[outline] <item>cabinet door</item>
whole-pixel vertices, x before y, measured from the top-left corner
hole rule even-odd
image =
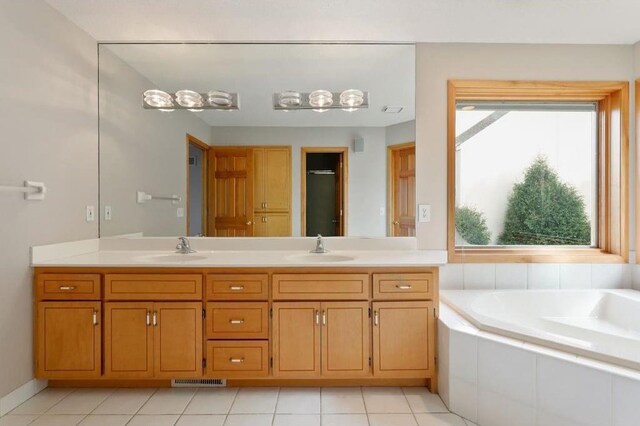
[[[101,302],[39,302],[38,307],[37,330],[37,362],[36,373],[38,378],[94,378],[101,376],[101,328],[99,324],[101,317]]]
[[[260,213],[255,216],[256,222],[254,228],[254,236],[269,237],[278,237],[291,236],[291,225],[290,214],[286,213]]]
[[[289,211],[291,202],[291,167],[290,148],[286,147],[280,148],[270,148],[266,149],[264,154],[265,164],[264,192],[265,202],[264,209],[271,211]]]
[[[433,302],[373,302],[373,342],[374,354],[373,358],[374,376],[381,377],[412,378],[422,378],[432,376],[435,371],[434,367],[435,359],[435,318]]]
[[[254,148],[253,151],[254,158],[253,162],[254,172],[254,207],[256,211],[260,211],[265,210],[266,197],[265,194],[265,148]],[[256,216],[256,222],[259,220]]]
[[[148,378],[153,376],[153,334],[152,319],[153,303],[135,302],[137,303],[116,302],[114,303],[105,303],[104,308],[105,312],[104,329],[105,338],[104,342],[105,348],[105,376],[115,378]]]
[[[286,302],[286,303],[273,303],[273,374],[277,377],[294,377],[299,378],[320,377],[320,302]]]
[[[202,303],[198,302],[184,303],[180,302],[155,303],[153,316],[155,320],[154,341],[154,378],[174,378],[197,377],[202,376],[203,344],[203,334]]]
[[[322,376],[331,377],[361,377],[370,375],[369,359],[370,355],[370,337],[369,307],[368,302],[326,302],[321,304],[322,340]]]

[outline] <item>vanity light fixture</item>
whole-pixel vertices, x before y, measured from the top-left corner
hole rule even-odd
[[[369,96],[368,92],[357,89],[348,89],[341,92],[333,92],[326,90],[317,90],[307,93],[290,90],[273,94],[273,110],[284,111],[311,109],[316,112],[324,112],[330,109],[340,109],[349,112],[370,107],[368,101]]]
[[[204,105],[204,100],[202,96],[198,93],[194,91],[190,90],[181,90],[175,93],[176,102],[181,106],[186,108],[193,112],[199,112],[203,110],[201,109]]]
[[[154,109],[158,109],[162,111],[173,111],[174,104],[171,95],[161,90],[153,89],[144,92],[143,96],[144,104]]]
[[[144,92],[143,97],[143,108],[148,109],[158,109],[162,111],[172,111],[176,109],[186,109],[193,112],[199,112],[205,109],[231,111],[239,109],[239,94],[217,90],[210,91],[206,94],[187,89],[177,91],[174,95],[161,90],[153,89]]]
[[[232,105],[233,101],[233,97],[229,92],[213,90],[208,92],[207,98],[209,105],[216,107],[228,108]]]

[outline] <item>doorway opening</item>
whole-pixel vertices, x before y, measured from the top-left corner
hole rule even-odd
[[[208,167],[207,152],[211,146],[187,133],[186,138],[187,175],[186,206],[186,236],[207,236],[207,165]]]
[[[387,186],[388,190],[387,199],[388,204],[387,208],[388,214],[388,236],[415,236],[416,220],[415,187],[415,142],[403,143],[405,144],[392,145],[387,147],[387,169],[388,182]]]
[[[303,236],[315,236],[319,234],[326,236],[347,236],[347,227],[346,220],[347,214],[348,148],[344,147],[332,148],[307,148],[302,148],[301,211],[302,209],[301,226]]]

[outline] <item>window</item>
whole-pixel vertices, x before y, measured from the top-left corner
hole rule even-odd
[[[627,259],[627,176],[628,146],[627,137],[628,115],[628,83],[576,83],[451,81],[449,85],[449,261],[455,262],[621,262]]]

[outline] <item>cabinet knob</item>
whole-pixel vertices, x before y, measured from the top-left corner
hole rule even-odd
[[[400,224],[400,222],[398,221],[394,221],[391,223],[396,226]]]
[[[246,224],[248,226],[252,225],[254,223],[251,221],[247,221]]]
[[[240,291],[244,290],[244,286],[240,285],[236,286],[231,286],[230,285],[229,290],[234,291]]]
[[[405,285],[399,284],[395,287],[401,290],[409,290],[413,287],[410,285]]]
[[[61,286],[58,288],[62,291],[72,291],[76,289],[76,286]]]
[[[230,318],[229,323],[235,325],[239,324],[243,324],[244,323],[244,319],[231,319]]]
[[[240,364],[244,362],[244,358],[230,358],[229,361],[231,363]]]

